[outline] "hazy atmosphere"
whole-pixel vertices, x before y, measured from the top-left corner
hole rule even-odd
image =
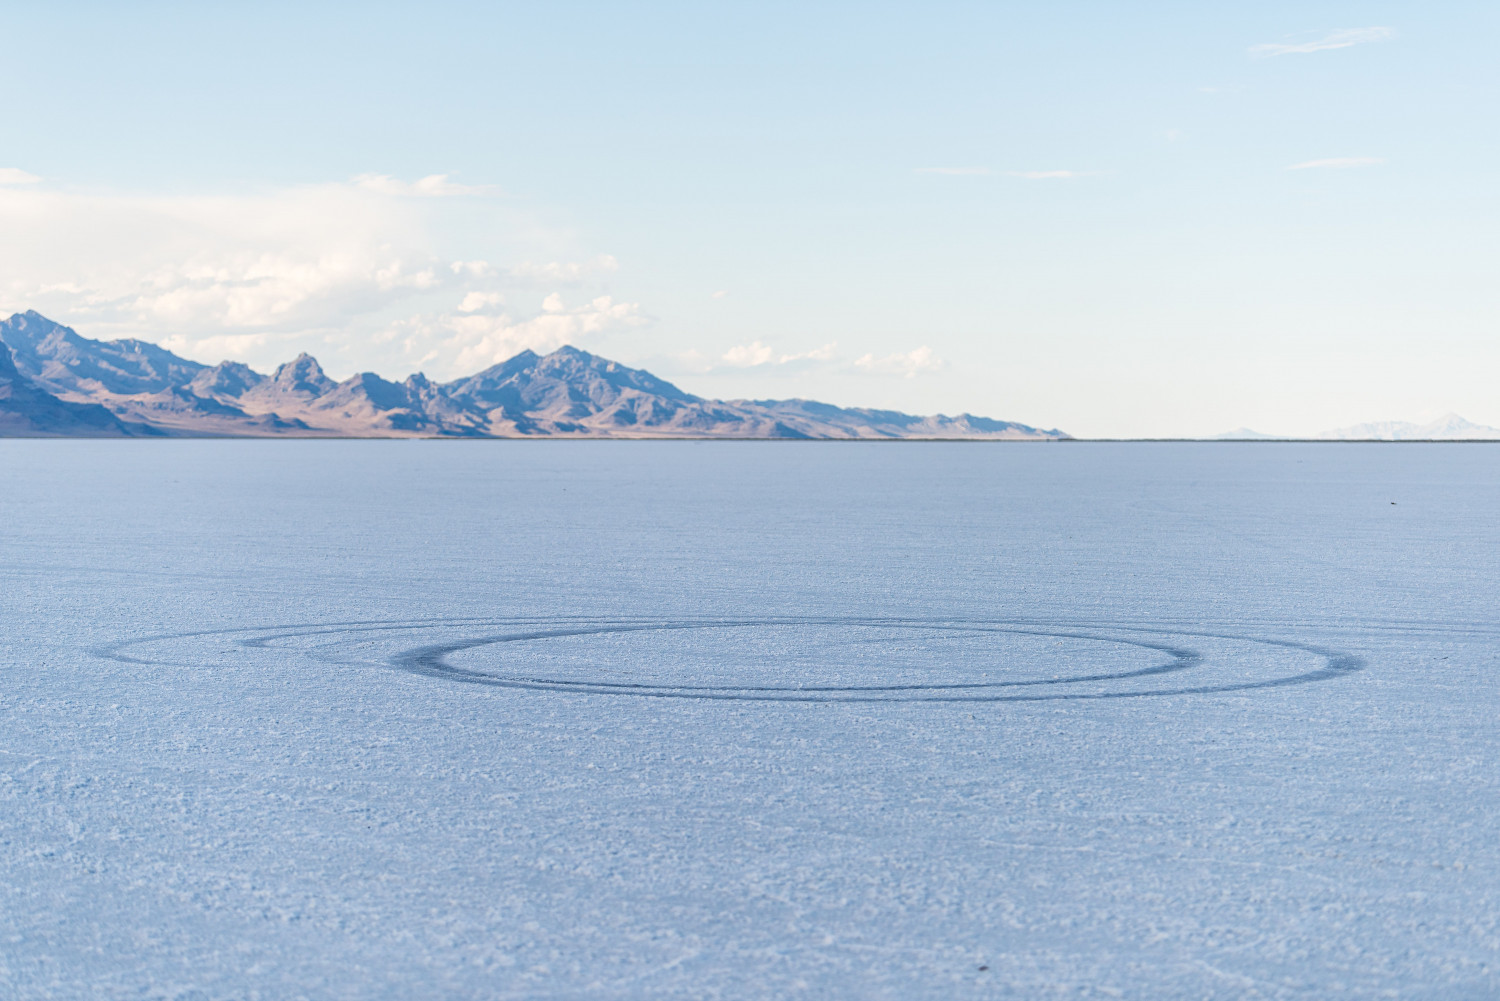
[[[1104,997],[1138,1001],[1464,1001],[1500,997],[1500,297],[1496,297],[1500,7],[1493,4],[10,4],[0,3],[0,1001],[959,1001]]]
[[[545,354],[567,343],[642,368],[707,398],[806,398],[925,414],[970,412],[1088,436],[1203,436],[1238,428],[1304,435],[1368,421],[1430,421],[1450,412],[1499,426],[1494,164],[1500,11],[1488,4],[1071,5],[495,6],[488,5],[0,6],[8,72],[0,97],[0,317],[32,308],[90,338],[143,337],[199,362],[243,361],[265,372],[307,350],[338,380],[362,371],[455,379],[529,348]]]

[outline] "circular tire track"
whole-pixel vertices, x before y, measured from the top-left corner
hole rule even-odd
[[[760,702],[1022,702],[1124,699],[1238,692],[1300,685],[1337,679],[1363,669],[1365,661],[1349,653],[1289,639],[1151,626],[1030,620],[797,616],[723,619],[575,618],[469,618],[336,622],[189,632],[136,639],[95,651],[114,660],[139,664],[194,664],[135,656],[126,652],[150,644],[189,645],[219,637],[247,650],[298,650],[328,664],[384,666],[442,681],[502,688],[600,696]],[[1150,651],[1164,656],[1158,664],[1114,672],[1092,672],[1044,679],[868,685],[683,684],[645,681],[581,680],[519,670],[491,672],[456,665],[449,659],[464,651],[527,642],[609,635],[787,627],[882,629],[942,633],[994,634],[1093,641]],[[1220,680],[1204,675],[1205,654],[1187,644],[1196,640],[1227,641],[1311,655],[1321,661],[1315,668],[1251,680]],[[388,635],[441,631],[467,633],[447,641],[403,648],[375,660],[349,656],[352,650]],[[1098,689],[1133,679],[1160,679],[1161,683],[1148,688]]]

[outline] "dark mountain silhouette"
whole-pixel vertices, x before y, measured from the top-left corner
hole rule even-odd
[[[132,339],[107,342],[91,340],[32,311],[13,315],[4,325],[0,337],[13,353],[16,367],[21,373],[50,392],[91,394],[101,391],[120,395],[150,393],[185,384],[208,366],[184,359],[152,343]]]
[[[915,416],[893,411],[838,407],[806,400],[722,401],[697,397],[658,377],[568,346],[542,357],[529,350],[467,378],[437,385],[419,372],[398,383],[364,372],[337,383],[305,352],[267,377],[235,361],[205,366],[142,340],[94,341],[31,311],[0,322],[0,340],[15,353],[17,376],[26,387],[7,413],[36,408],[34,416],[16,419],[61,426],[69,407],[84,407],[96,422],[102,412],[118,429],[95,433],[264,436],[268,435],[521,437],[526,436],[752,438],[1065,438],[1062,432],[973,416]]]
[[[19,371],[8,348],[0,344],[0,436],[52,436],[109,437],[127,435],[129,431],[116,415],[100,405],[65,402],[44,390]]]

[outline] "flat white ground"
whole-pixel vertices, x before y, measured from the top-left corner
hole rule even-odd
[[[0,998],[43,998],[1476,998],[1500,995],[1500,446],[1450,445],[2,441],[0,456]]]

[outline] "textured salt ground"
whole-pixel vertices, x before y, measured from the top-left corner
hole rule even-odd
[[[0,600],[0,994],[30,997],[1490,997],[1500,979],[1495,708],[1499,451],[1488,446],[759,446],[742,444],[4,442]],[[733,694],[882,688],[877,701],[641,697],[626,686],[687,694],[695,683]],[[983,692],[1111,695],[1044,701],[912,701],[952,683]]]

